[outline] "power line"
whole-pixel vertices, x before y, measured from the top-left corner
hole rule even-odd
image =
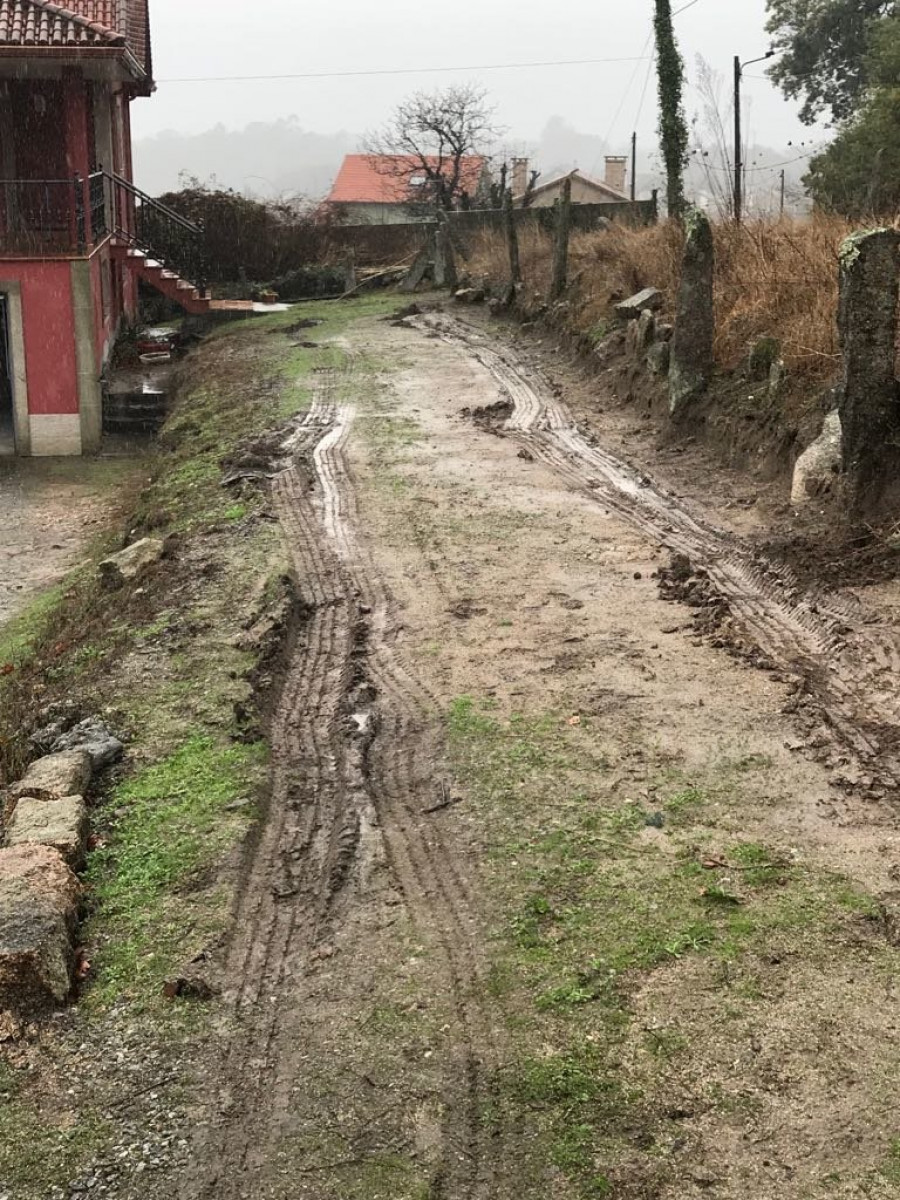
[[[655,52],[650,58],[647,72],[636,118],[634,124],[634,128],[637,129],[642,115],[656,56]]]
[[[616,128],[626,102],[636,81],[640,68],[641,62],[646,61],[647,55],[653,36],[653,28],[646,40],[641,57],[635,60],[635,66],[628,84],[622,93],[619,104],[605,137],[604,141],[609,144],[612,134]],[[651,69],[655,55],[650,55],[650,61]]]
[[[762,166],[748,167],[744,169],[745,174],[777,170],[792,164],[808,159],[822,151],[825,147],[823,146],[791,159],[776,163]],[[710,169],[731,174],[733,168],[712,163],[703,164]],[[692,152],[696,156],[697,151]]]
[[[463,66],[423,67],[400,69],[382,69],[355,71],[339,71],[286,74],[175,78],[157,80],[162,85],[201,83],[281,81],[315,79],[334,79],[385,76],[405,76],[423,74],[501,70],[510,70],[597,65],[646,61],[646,55],[593,59],[534,61],[535,62],[498,63]]]

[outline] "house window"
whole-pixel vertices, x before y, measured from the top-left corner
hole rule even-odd
[[[427,181],[425,176],[418,175],[412,177],[409,184],[413,187],[418,188],[424,187]]]

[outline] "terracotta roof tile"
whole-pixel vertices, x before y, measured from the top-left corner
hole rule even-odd
[[[148,28],[148,0],[68,0],[68,8],[89,20],[125,36],[129,47],[142,66],[149,67],[147,59],[149,47],[147,34]]]
[[[10,46],[51,48],[112,46],[124,44],[124,34],[70,8],[66,8],[46,0],[0,0],[0,46]]]
[[[362,154],[346,156],[328,199],[329,203],[362,203],[405,204],[415,199],[415,191],[410,182],[421,170],[418,160],[411,156],[378,156]],[[481,156],[470,156],[462,160],[460,191],[472,196],[477,193],[487,161]],[[438,161],[435,157],[429,162],[435,167]]]

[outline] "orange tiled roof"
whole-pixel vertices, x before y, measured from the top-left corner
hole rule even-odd
[[[71,10],[96,23],[125,36],[129,47],[143,67],[148,68],[147,55],[149,47],[147,34],[148,22],[148,0],[68,0],[68,5]]]
[[[361,154],[346,156],[328,199],[329,203],[361,203],[406,204],[415,198],[415,190],[409,181],[422,172],[420,162],[413,156],[380,156]],[[463,160],[459,191],[472,196],[477,192],[487,161],[481,156],[470,156]],[[432,167],[437,165],[437,157],[429,160]]]
[[[124,45],[124,36],[107,26],[84,15],[46,0],[0,0],[0,46],[12,46],[52,48]]]
[[[68,0],[65,6],[49,0],[0,0],[0,47],[9,46],[26,48],[95,48],[127,46],[144,69],[149,73],[148,0]]]

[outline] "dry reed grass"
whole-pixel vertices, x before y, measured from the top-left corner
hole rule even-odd
[[[785,360],[793,373],[815,383],[832,379],[840,366],[837,329],[839,247],[853,227],[837,217],[818,216],[809,220],[755,221],[739,227],[722,223],[715,227],[717,262],[716,285],[716,359],[724,369],[736,366],[759,337],[772,336],[781,341]],[[619,225],[605,232],[572,236],[570,273],[574,328],[579,332],[602,328],[610,319],[614,301],[651,285],[662,289],[671,305],[678,282],[683,237],[678,226],[668,223],[641,230]],[[551,239],[536,227],[521,233],[521,253],[527,288],[546,296],[550,275]],[[505,243],[499,234],[485,233],[473,248],[471,268],[500,281],[508,274]]]

